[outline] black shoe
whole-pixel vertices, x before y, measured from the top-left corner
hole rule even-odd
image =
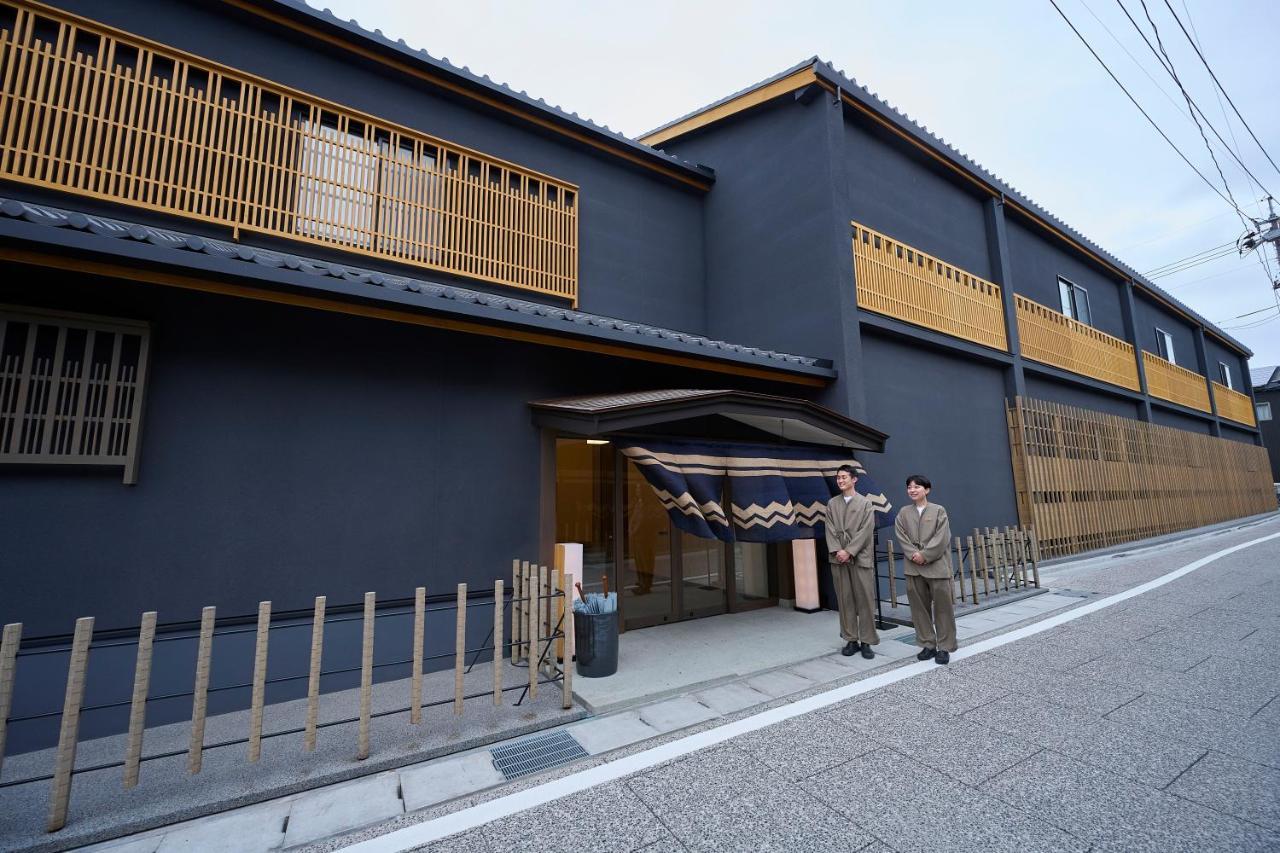
[[[949,663],[950,657],[950,653],[944,650],[940,650],[936,652],[935,663],[941,665],[945,665]]]
[[[917,660],[924,661],[934,657],[937,653],[935,649],[925,647],[917,655]]]
[[[869,660],[874,658],[875,655],[869,643],[863,643],[861,646],[861,653],[862,657]]]
[[[859,649],[859,644],[851,641],[845,644],[841,651],[842,656],[853,656]]]

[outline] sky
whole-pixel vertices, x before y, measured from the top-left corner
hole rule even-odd
[[[845,2],[695,2],[591,3],[568,0],[448,3],[417,0],[313,0],[338,15],[521,90],[633,137],[818,54],[1140,272],[1156,272],[1202,252],[1212,259],[1154,281],[1253,350],[1252,366],[1280,365],[1280,299],[1256,251],[1241,257],[1233,247],[1248,223],[1163,141],[1046,0],[972,0],[962,3],[849,0]],[[1223,175],[1215,167],[1179,89],[1122,11],[1127,8],[1154,46],[1158,45],[1140,0],[1057,0],[1059,6],[1158,126],[1215,188],[1253,219],[1265,218],[1268,191],[1280,200],[1280,176],[1218,90],[1169,10],[1172,6],[1262,146],[1280,165],[1280,112],[1273,65],[1280,33],[1274,0],[1144,0],[1181,84],[1226,144],[1204,127]],[[1280,263],[1268,249],[1271,272],[1280,279]]]

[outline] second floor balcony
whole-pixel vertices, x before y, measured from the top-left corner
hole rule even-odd
[[[1255,405],[1250,396],[1234,390],[1218,382],[1212,382],[1212,392],[1219,416],[1226,419],[1252,427],[1256,427],[1257,423]]]
[[[1134,391],[1140,390],[1134,347],[1122,339],[1112,336],[1034,301],[1014,294],[1022,356],[1027,358]]]
[[[1142,353],[1149,395],[1207,413],[1212,411],[1209,396],[1208,385],[1203,375],[1172,363],[1157,355],[1145,351]]]
[[[40,4],[0,1],[0,178],[201,220],[241,231],[263,233],[578,301],[578,190],[575,185]]]

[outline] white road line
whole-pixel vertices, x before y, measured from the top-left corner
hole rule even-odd
[[[398,853],[624,777],[773,724],[806,714],[938,668],[932,661],[910,665],[756,714],[746,718],[704,731],[555,780],[342,848],[353,853]],[[1223,557],[1280,536],[1278,532],[1223,549],[1138,586],[1019,629],[960,649],[950,657],[955,662],[1042,632],[1090,614],[1163,586]]]

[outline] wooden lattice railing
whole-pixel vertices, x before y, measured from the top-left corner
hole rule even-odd
[[[1144,351],[1142,355],[1147,382],[1148,392],[1152,396],[1205,412],[1211,412],[1208,388],[1205,377],[1198,373],[1179,366],[1151,353]]]
[[[1033,525],[1045,557],[1069,554],[1274,510],[1277,506],[1265,449],[1254,445],[1021,396],[1007,412],[1020,524]]]
[[[1008,350],[1000,287],[855,222],[853,245],[858,307],[1004,351]]]
[[[1256,413],[1253,401],[1250,396],[1236,391],[1218,382],[1212,382],[1213,394],[1219,416],[1252,427],[1257,426]]]
[[[579,195],[574,185],[28,0],[0,1],[0,178],[157,210],[250,231],[264,233],[577,300]]]
[[[1020,295],[1015,295],[1020,345],[1023,357],[1135,391],[1140,389],[1133,345]]]

